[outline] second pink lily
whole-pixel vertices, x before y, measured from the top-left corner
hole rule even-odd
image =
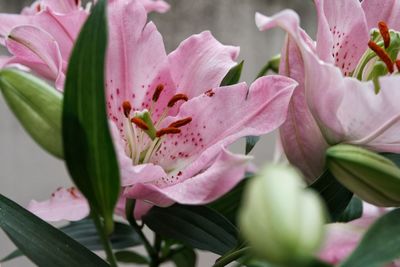
[[[397,15],[400,7],[395,0],[384,1],[374,0],[339,0],[332,1],[315,0],[318,16],[317,42],[315,42],[300,28],[298,15],[289,9],[270,17],[256,14],[256,22],[261,31],[280,26],[289,34],[282,52],[280,74],[291,77],[300,83],[290,104],[288,118],[280,130],[283,147],[290,162],[301,169],[310,182],[319,176],[324,169],[325,150],[328,146],[343,143],[358,145],[375,151],[400,153],[400,106],[397,102],[400,98],[398,69],[400,65],[397,60],[400,38],[399,31],[400,20]]]

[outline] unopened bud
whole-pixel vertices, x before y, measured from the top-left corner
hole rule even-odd
[[[321,243],[324,227],[326,212],[321,200],[315,192],[305,188],[305,185],[299,172],[295,169],[289,166],[279,165],[271,165],[262,170],[259,175],[251,180],[245,192],[244,202],[241,209],[240,218],[240,223],[241,229],[257,256],[263,258],[269,262],[275,264],[287,266],[301,266],[312,260],[315,253]]]
[[[396,207],[400,206],[400,169],[390,160],[378,154],[359,147],[348,145],[339,145],[331,147],[327,151],[327,166],[338,181],[365,201],[377,206],[388,207]]]

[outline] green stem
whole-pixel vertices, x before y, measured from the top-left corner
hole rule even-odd
[[[114,254],[112,250],[112,246],[111,245],[108,237],[106,233],[105,234],[105,229],[102,222],[101,221],[100,217],[96,214],[93,213],[92,218],[93,216],[94,222],[95,224],[101,240],[105,251],[107,256],[107,259],[110,264],[111,267],[117,267],[117,261]]]
[[[142,241],[149,256],[151,260],[150,267],[158,267],[159,265],[159,257],[157,252],[150,243],[143,232],[142,229],[137,223],[133,215],[135,204],[135,200],[131,199],[127,199],[125,208],[126,216],[127,219],[131,226],[139,236],[139,237]]]
[[[223,267],[231,263],[244,256],[248,252],[249,248],[247,247],[234,251],[227,255],[220,258],[213,266],[214,267]]]

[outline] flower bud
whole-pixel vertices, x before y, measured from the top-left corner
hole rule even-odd
[[[263,258],[271,263],[288,266],[300,266],[309,262],[320,245],[323,234],[326,212],[321,200],[315,192],[305,188],[305,185],[299,172],[295,169],[291,167],[282,165],[271,165],[262,170],[259,175],[251,180],[245,192],[243,205],[242,205],[239,219],[242,232],[244,236],[249,242],[257,256]]]
[[[62,103],[62,94],[57,91],[45,82],[27,73],[13,69],[2,69],[0,72],[0,89],[7,103],[17,118],[26,130],[41,147],[58,158],[63,158],[62,143],[61,125]]]
[[[349,145],[339,145],[331,147],[327,151],[327,166],[338,181],[365,201],[377,206],[388,207],[396,207],[400,206],[400,169],[390,160],[378,154],[362,148]]]

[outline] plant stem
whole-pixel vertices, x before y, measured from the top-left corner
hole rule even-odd
[[[142,241],[149,256],[151,260],[150,267],[158,267],[160,262],[159,263],[159,258],[158,253],[153,247],[150,243],[140,227],[137,223],[133,215],[135,204],[135,200],[131,199],[127,199],[125,209],[126,213],[126,217],[131,226],[136,232],[139,236]]]
[[[221,267],[225,266],[242,257],[248,252],[249,248],[247,247],[237,250],[232,252],[227,255],[220,258],[213,266],[214,267]]]
[[[110,264],[111,267],[117,267],[117,261],[114,254],[112,250],[112,246],[111,245],[108,237],[106,233],[100,218],[98,215],[93,213],[92,218],[93,216],[94,222],[95,224],[101,240],[105,251],[107,256],[107,259]]]

